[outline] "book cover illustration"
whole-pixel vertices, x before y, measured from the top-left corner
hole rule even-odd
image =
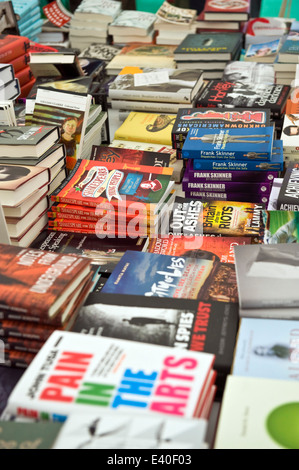
[[[128,250],[117,265],[102,289],[103,293],[134,295],[150,297],[183,298],[187,299],[216,300],[224,302],[237,302],[237,289],[234,265],[227,263],[221,264],[210,256],[203,259],[199,258],[177,257],[145,252],[133,252]]]
[[[298,283],[298,267],[299,251],[297,243],[281,243],[277,244],[268,244],[235,246],[235,259],[238,284],[240,307],[240,315],[245,317],[255,317],[289,319],[298,319],[298,311],[299,299],[297,287]],[[255,293],[254,297],[251,292]]]
[[[95,43],[91,43],[88,47],[82,50],[79,55],[79,60],[82,56],[82,58],[95,58],[105,61],[103,62],[108,62],[112,60],[115,55],[119,54],[121,50],[121,48],[116,46],[101,44]]]
[[[167,1],[164,1],[156,13],[157,17],[162,20],[171,23],[175,25],[188,25],[192,24],[195,19],[197,15],[197,9],[190,9],[177,7],[171,4]]]
[[[273,64],[256,62],[244,61],[240,61],[236,60],[227,63],[224,69],[222,77],[222,81],[230,82],[241,85],[241,84],[250,85],[254,84],[257,85],[267,84],[268,86],[272,85],[273,86],[276,82],[276,76],[274,66]]]
[[[90,270],[90,261],[82,257],[51,253],[45,251],[0,244],[1,258],[1,301],[0,306],[2,319],[11,313],[20,320],[34,321],[51,324],[63,324],[63,316],[60,309],[64,302],[63,295],[69,295],[73,292],[69,290],[75,280],[74,286],[78,287],[78,281],[82,282]]]
[[[228,374],[232,365],[234,348],[239,321],[237,304],[212,301],[205,301],[159,298],[159,306],[154,298],[128,295],[118,295],[99,293],[91,293],[76,318],[71,330],[83,334],[124,339],[144,343],[149,343],[195,351],[207,352],[215,355],[214,368],[217,372],[216,385],[222,389],[224,376]]]
[[[266,244],[289,243],[297,243],[299,240],[299,212],[291,210],[262,210],[263,224],[261,235],[261,239],[262,243]]]
[[[96,2],[90,2],[84,1],[80,3],[77,7],[75,11],[75,19],[77,16],[84,19],[84,13],[90,13],[95,14],[94,18],[97,18],[97,15],[109,16],[112,18],[116,17],[120,13],[121,9],[121,2],[117,1],[105,0],[99,0]],[[83,15],[77,15],[81,13]]]
[[[62,253],[66,255],[74,254],[88,258],[92,265],[100,266],[100,272],[112,272],[114,268],[128,249],[131,250],[144,251],[148,243],[147,238],[140,238],[134,239],[128,238],[124,239],[118,238],[110,239],[107,237],[101,240],[94,234],[69,233],[64,231],[56,232],[49,230],[45,230],[37,237],[31,245],[31,248],[44,250],[56,253]]]
[[[78,161],[70,176],[52,195],[52,200],[58,202],[83,205],[94,207],[103,202],[108,202],[114,207],[124,207],[133,202],[139,202],[145,204],[145,208],[150,211],[151,203],[154,207],[154,212],[157,208],[157,204],[162,201],[168,189],[173,169],[171,168],[139,166],[134,165],[105,163],[100,164],[96,161],[84,160]]]
[[[56,126],[52,124],[48,126],[44,125],[28,126],[15,126],[0,130],[0,149],[2,143],[4,148],[8,145],[11,150],[15,150],[15,146],[36,146],[49,136],[50,134],[55,133],[55,128]],[[57,130],[57,139],[59,139],[59,134]]]
[[[276,40],[259,44],[251,44],[246,51],[244,58],[244,60],[268,62],[272,62],[273,63],[278,52],[281,42],[280,38]]]
[[[177,47],[174,53],[175,57],[184,56],[187,61],[190,54],[198,54],[199,59],[202,54],[211,54],[217,59],[217,54],[222,55],[220,54],[226,53],[230,54],[231,57],[240,43],[242,36],[240,32],[230,34],[224,33],[211,34],[207,33],[196,34],[192,33],[188,34]]]
[[[240,12],[245,13],[244,19],[247,20],[250,9],[250,0],[225,1],[223,0],[206,0],[204,7],[204,13],[216,13],[214,14],[223,13],[227,13],[229,18],[233,13],[238,13]]]
[[[236,345],[232,371],[232,375],[270,378],[286,380],[298,380],[297,370],[298,364],[297,358],[298,346],[299,325],[298,321],[274,319],[270,320],[261,318],[242,318],[240,324]]]
[[[132,27],[142,31],[143,29],[147,30],[152,28],[156,19],[156,15],[155,14],[143,11],[129,10],[122,10],[114,19],[110,24],[108,30],[111,35],[116,30],[113,28],[124,27]]]
[[[194,128],[189,131],[182,149],[182,158],[197,158],[201,159],[206,158],[240,160],[270,160],[272,152],[274,133],[274,126],[253,129],[219,129],[215,130],[211,129]]]
[[[298,414],[298,402],[299,384],[286,380],[264,378],[231,376],[227,378],[226,388],[223,397],[214,445],[213,449],[268,449],[293,450],[298,449],[298,436],[297,432]]]
[[[177,160],[176,155],[177,154],[176,150],[171,147],[173,146],[149,143],[137,141],[136,142],[132,141],[119,140],[113,139],[109,147],[130,149],[145,151],[150,152],[166,153],[170,154],[170,161],[172,164]]]
[[[289,162],[284,175],[279,193],[277,199],[276,204],[277,210],[294,211],[299,211],[299,206],[298,202],[299,198],[299,184],[298,186],[299,178],[299,164],[296,162]]]
[[[282,131],[281,135],[281,139],[283,143],[283,148],[286,153],[297,153],[299,148],[299,114],[285,114],[284,117]]]
[[[121,416],[112,412],[102,412],[98,412],[94,415],[79,413],[72,413],[64,424],[52,448],[53,449],[113,449],[116,445],[118,449],[134,449],[138,448],[147,449],[206,449],[206,439],[208,420],[202,418],[192,419],[167,416],[133,416],[123,412]],[[108,458],[108,463],[116,462],[115,457]]]
[[[164,167],[169,167],[170,159],[170,154],[165,153],[161,153],[153,151],[148,151],[140,149],[128,148],[118,148],[111,145],[109,147],[103,146],[97,146],[93,145],[90,159],[92,160],[101,161],[109,163],[117,163],[117,162],[130,164],[133,165],[142,165]]]
[[[104,406],[106,410],[149,414],[158,413],[188,417],[198,416],[200,397],[203,393],[203,388],[213,367],[215,356],[208,353],[202,353],[170,348],[111,338],[98,337],[71,332],[63,332],[55,331],[48,340],[23,375],[9,398],[7,412],[13,413],[37,419],[42,417],[47,420],[64,421],[73,411],[94,412]],[[177,387],[184,386],[184,396],[162,396],[160,387],[166,385]],[[142,381],[142,385],[146,390],[146,395],[133,388],[137,378]],[[72,379],[74,366],[80,364],[80,372],[75,383]],[[177,373],[176,378],[165,377],[165,371]],[[65,382],[66,376],[73,382],[72,386]],[[150,364],[144,358],[151,358]],[[43,370],[46,362],[48,370]],[[37,384],[33,391],[32,384]],[[58,385],[63,380],[64,385]],[[49,353],[52,358],[49,362]]]
[[[0,164],[0,191],[4,190],[9,191],[14,191],[21,187],[35,177],[43,173],[47,173],[47,170],[45,168],[37,166],[14,165],[6,164]],[[50,176],[46,175],[45,179],[45,183],[49,181],[49,177]],[[4,201],[1,202],[4,204]]]

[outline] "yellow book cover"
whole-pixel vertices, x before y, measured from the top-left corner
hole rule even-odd
[[[137,112],[131,112],[127,118],[119,128],[115,132],[114,138],[118,140],[133,141],[154,143],[172,146],[171,132],[176,118],[176,114],[165,115],[161,114]]]

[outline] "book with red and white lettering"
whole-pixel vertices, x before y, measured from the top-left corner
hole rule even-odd
[[[48,339],[26,370],[10,395],[5,413],[39,419],[64,421],[72,412],[96,413],[104,408],[116,412],[125,412],[143,414],[165,414],[190,418],[200,416],[205,404],[205,399],[210,397],[216,374],[213,368],[215,358],[213,354],[189,351],[150,344],[145,344],[120,339],[99,337],[66,331],[55,331]]]

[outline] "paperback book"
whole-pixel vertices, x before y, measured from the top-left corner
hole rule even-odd
[[[299,205],[298,201],[299,197],[299,163],[295,162],[289,162],[282,180],[282,184],[278,195],[276,204],[277,210],[294,211],[299,211]]]
[[[94,413],[103,407],[116,413],[118,410],[142,413],[146,415],[159,413],[190,418],[199,416],[205,399],[204,388],[213,369],[215,356],[211,354],[188,351],[118,339],[90,336],[72,332],[55,331],[48,340],[23,375],[10,396],[6,410],[7,413],[39,419],[64,421],[71,413],[78,411]],[[67,385],[53,385],[53,380],[57,383],[65,380],[66,372],[70,373],[74,366],[78,366],[78,360],[80,364],[80,377],[76,382],[76,387]],[[176,387],[185,386],[185,396],[160,396],[165,385]],[[139,379],[142,375],[142,385],[147,391],[146,396],[136,391],[132,394],[128,388],[129,382],[136,385],[136,373]],[[39,376],[37,388],[34,393],[29,393],[36,381]],[[177,378],[169,378],[169,374],[175,370]],[[145,357],[151,357],[151,363],[144,361]],[[43,369],[46,361],[48,365],[47,370]],[[103,367],[108,359],[110,365]],[[49,353],[53,359],[49,362]],[[64,371],[58,370],[63,365]],[[165,371],[169,372],[166,379]]]
[[[90,157],[91,160],[101,161],[109,163],[124,163],[136,165],[142,165],[162,167],[166,167],[170,166],[170,154],[165,153],[161,153],[153,151],[148,151],[140,149],[128,148],[123,148],[113,147],[112,144],[109,147],[105,146],[97,146],[93,145],[92,150]]]
[[[298,55],[299,51],[298,38],[298,32],[293,31],[290,31],[288,35],[282,44],[281,48],[280,48],[278,56],[278,60],[279,62],[288,63],[298,63]]]
[[[122,10],[111,22],[108,27],[108,33],[111,35],[123,33],[129,36],[135,34],[139,36],[145,36],[153,29],[154,23],[156,19],[156,15],[145,11],[127,10]]]
[[[231,2],[224,2],[221,0],[206,0],[204,4],[203,13],[204,11],[204,20],[215,20],[224,21],[228,20],[241,21],[246,21],[249,19],[250,15],[251,0],[242,0]]]

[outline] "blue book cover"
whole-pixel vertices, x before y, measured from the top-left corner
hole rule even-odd
[[[279,51],[279,61],[284,61],[284,59],[290,56],[294,56],[294,61],[294,62],[298,63],[299,45],[299,32],[294,31],[289,33],[289,34],[283,43]],[[291,62],[293,59],[290,58]]]
[[[39,20],[34,22],[27,28],[23,30],[22,35],[26,37],[32,36],[36,36],[38,34],[42,31],[43,20],[41,19]]]
[[[238,334],[235,351],[235,355],[232,370],[232,375],[257,377],[274,378],[285,380],[294,380],[298,381],[299,321],[294,320],[251,318],[242,318]]]
[[[20,18],[21,19],[33,9],[35,9],[37,6],[40,7],[40,4],[39,0],[12,0],[12,3],[14,11]]]
[[[18,24],[19,28],[25,26],[26,23],[27,27],[32,19],[33,21],[35,17],[37,17],[41,18],[41,12],[39,7],[37,6],[31,10],[18,21]]]
[[[21,24],[18,24],[19,30],[21,35],[23,35],[23,32],[30,28],[34,27],[35,23],[41,20],[41,17],[39,12],[33,16],[26,21]]]
[[[278,140],[273,142],[273,150],[272,155],[270,161],[253,161],[235,160],[232,161],[228,160],[219,160],[215,161],[214,159],[193,159],[193,170],[223,170],[230,171],[234,170],[243,171],[283,171],[284,166],[284,162],[282,146],[282,141]]]
[[[201,259],[157,254],[144,252],[139,253],[128,250],[121,259],[115,268],[102,289],[102,293],[127,294],[153,297],[184,298],[191,298],[195,299],[199,297],[203,298],[211,276],[218,261],[211,259]]]
[[[226,129],[212,129],[192,128],[188,133],[182,149],[182,157],[186,158],[232,160],[257,161],[269,161],[271,157],[274,134],[274,126],[260,128]]]

